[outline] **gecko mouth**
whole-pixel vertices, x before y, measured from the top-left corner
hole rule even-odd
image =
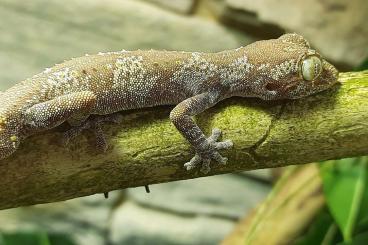
[[[292,94],[291,92],[295,90],[298,86],[300,84],[300,80],[294,80],[292,81],[281,88],[280,94],[281,94],[283,98],[290,98],[290,94]]]
[[[286,84],[283,84],[278,81],[274,80],[267,83],[264,88],[269,91],[273,91],[277,92],[277,93],[281,99],[287,98],[291,97],[289,96],[291,91],[296,89],[296,87],[300,84],[300,80],[296,79]]]
[[[293,81],[285,86],[284,88],[283,86],[283,92],[286,93],[295,88],[300,82],[301,81],[296,80],[294,81]]]

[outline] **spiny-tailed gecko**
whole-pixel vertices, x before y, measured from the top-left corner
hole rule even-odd
[[[211,136],[207,138],[191,117],[196,115],[226,98],[234,96],[247,97],[258,97],[264,100],[293,99],[304,97],[326,89],[337,83],[338,71],[315,51],[302,36],[295,34],[286,34],[277,39],[259,41],[242,48],[215,53],[164,51],[126,51],[103,53],[73,59],[55,66],[0,93],[0,159],[6,158],[16,150],[22,140],[28,136],[57,126],[66,122],[76,127],[64,135],[73,137],[84,128],[95,129],[100,148],[106,149],[106,145],[100,125],[102,120],[95,118],[90,120],[89,115],[106,115],[125,110],[163,105],[176,105],[170,114],[170,119],[183,136],[189,141],[196,151],[195,156],[184,166],[189,170],[201,164],[201,171],[207,173],[210,169],[210,161],[214,160],[222,164],[226,164],[227,158],[221,156],[219,150],[232,147],[232,141],[217,142],[222,131],[214,129]]]

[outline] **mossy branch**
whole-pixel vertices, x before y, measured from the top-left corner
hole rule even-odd
[[[178,180],[195,178],[205,176],[198,171],[186,171],[182,165],[191,158],[194,152],[168,119],[170,107],[160,107],[136,111],[124,112],[123,122],[118,125],[106,125],[105,131],[109,138],[110,149],[104,154],[98,154],[93,146],[93,135],[87,132],[80,136],[67,147],[63,147],[58,144],[61,133],[54,130],[42,135],[34,136],[26,140],[14,155],[0,162],[0,209],[65,200],[82,196],[124,188]],[[267,168],[364,155],[368,155],[368,72],[342,73],[339,79],[342,85],[310,97],[293,101],[265,102],[255,99],[233,98],[223,102],[197,117],[198,124],[208,134],[213,126],[224,130],[223,139],[233,139],[234,149],[222,153],[229,158],[228,166],[213,165],[210,175],[263,168]]]

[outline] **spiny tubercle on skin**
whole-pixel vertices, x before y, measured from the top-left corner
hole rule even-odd
[[[89,114],[106,115],[123,110],[171,104],[176,105],[169,116],[172,122],[196,150],[196,156],[184,166],[190,170],[202,162],[202,172],[208,172],[211,159],[225,164],[226,160],[217,151],[233,146],[230,141],[216,142],[220,134],[220,130],[214,130],[212,136],[206,138],[200,129],[194,122],[191,117],[214,105],[219,101],[232,96],[253,97],[269,100],[288,98],[300,98],[328,88],[337,82],[337,70],[312,49],[304,38],[296,34],[287,34],[277,39],[259,41],[245,47],[216,53],[183,52],[173,51],[126,51],[103,53],[73,59],[48,69],[0,94],[1,101],[0,110],[0,159],[6,157],[15,151],[22,139],[32,134],[55,127],[66,121],[73,125],[85,128],[98,128],[98,121],[88,120]]]

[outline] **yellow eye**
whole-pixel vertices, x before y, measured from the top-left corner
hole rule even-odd
[[[322,68],[322,64],[321,60],[318,57],[314,56],[310,56],[303,60],[301,70],[302,68],[302,75],[305,80],[310,81],[314,80],[321,72]]]

